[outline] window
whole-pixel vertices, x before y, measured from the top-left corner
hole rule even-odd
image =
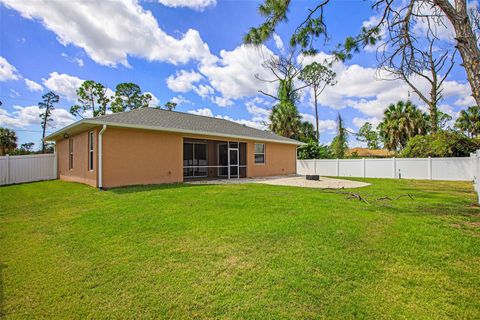
[[[69,170],[72,170],[73,168],[74,163],[73,162],[73,138],[70,138],[69,141],[69,154],[68,152],[69,158]]]
[[[265,162],[265,144],[263,144],[255,143],[254,148],[255,165],[256,164],[264,164]]]
[[[88,148],[89,152],[88,157],[88,167],[90,171],[93,171],[94,169],[94,132],[92,131],[90,131],[88,135]]]

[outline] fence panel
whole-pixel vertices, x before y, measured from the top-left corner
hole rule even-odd
[[[366,172],[365,177],[380,178],[393,178],[394,171],[393,164],[393,159],[365,159],[365,164]]]
[[[478,158],[473,157],[469,158],[432,158],[432,179],[439,180],[473,180],[476,175],[475,164]]]
[[[362,159],[341,159],[343,160],[339,160],[339,176],[354,177],[363,177],[363,172],[364,168]]]
[[[396,160],[396,178],[417,179],[430,179],[430,171],[429,167],[430,159],[428,158],[400,158]]]
[[[477,174],[480,159],[477,155],[472,157],[456,158],[398,158],[376,159],[343,159],[297,160],[297,173],[302,174],[317,174],[326,176],[387,178],[425,179],[444,180],[474,180]]]
[[[0,157],[0,185],[20,183],[44,180],[56,179],[56,154],[40,154],[38,155],[6,156]]]

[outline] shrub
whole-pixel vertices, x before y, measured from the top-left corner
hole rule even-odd
[[[306,145],[300,146],[298,149],[298,159],[302,160],[305,159],[313,159],[332,158],[332,154],[330,148],[327,146],[323,145],[319,145],[317,142],[313,141],[309,141]]]
[[[453,131],[442,131],[435,134],[429,135],[419,135],[410,139],[400,155],[404,157],[465,157],[480,148],[480,142],[478,139],[470,138],[461,133]]]

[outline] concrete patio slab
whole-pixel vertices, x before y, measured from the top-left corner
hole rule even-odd
[[[350,188],[355,188],[364,187],[370,185],[369,183],[340,179],[321,177],[319,181],[310,180],[306,180],[305,176],[294,175],[292,176],[279,176],[259,178],[242,178],[238,179],[234,178],[229,180],[227,179],[219,179],[185,182],[191,184],[236,184],[257,183],[273,185],[286,186],[313,188],[329,188],[333,189]]]

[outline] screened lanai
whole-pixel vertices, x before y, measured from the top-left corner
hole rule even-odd
[[[246,143],[237,141],[223,141],[199,139],[184,138],[183,145],[183,172],[184,180],[201,179],[220,179],[243,178],[247,176],[246,153],[247,152]]]

